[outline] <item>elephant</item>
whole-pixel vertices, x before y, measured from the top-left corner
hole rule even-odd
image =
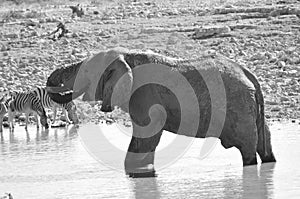
[[[219,138],[224,149],[235,147],[240,151],[244,166],[257,164],[257,153],[263,163],[276,162],[272,149],[270,131],[266,123],[264,114],[264,100],[261,88],[256,76],[246,68],[218,53],[205,54],[195,57],[182,59],[169,56],[149,50],[146,51],[122,48],[113,48],[94,55],[82,61],[56,70],[47,78],[47,89],[51,98],[58,103],[66,103],[83,94],[82,99],[88,101],[102,101],[101,111],[110,113],[116,105],[129,113],[133,124],[133,133],[124,163],[126,174],[134,177],[155,175],[154,158],[156,148],[159,143],[163,130],[178,134],[197,138],[214,137]],[[222,85],[225,99],[218,97],[222,89],[215,89],[208,85]],[[184,101],[189,95],[193,95],[195,99]],[[143,128],[151,123],[153,132],[147,128]],[[173,79],[167,75],[179,74]],[[181,87],[182,82],[188,83],[188,86]],[[143,80],[148,78],[152,79],[148,83]],[[178,92],[181,96],[176,100]],[[181,124],[185,126],[182,131]],[[165,82],[167,86],[161,85]],[[139,67],[144,70],[139,71]],[[144,154],[139,156],[135,154]]]

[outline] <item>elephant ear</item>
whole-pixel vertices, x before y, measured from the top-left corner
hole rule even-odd
[[[128,111],[128,107],[132,89],[133,85],[133,74],[131,69],[127,62],[124,59],[123,55],[119,55],[119,57],[112,62],[108,68],[108,72],[104,74],[106,74],[99,82],[98,87],[97,89],[99,93],[102,93],[103,101],[103,102],[102,106],[111,105],[112,107],[116,106],[120,107],[123,111]],[[112,88],[107,90],[102,88],[109,87],[111,84]],[[111,78],[107,77],[111,75]],[[108,92],[113,92],[111,93],[106,93]]]

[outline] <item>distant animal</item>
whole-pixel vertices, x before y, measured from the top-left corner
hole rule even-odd
[[[52,123],[55,123],[56,119],[57,112],[57,108],[63,108],[63,114],[65,115],[66,119],[67,122],[70,123],[78,124],[79,122],[76,112],[76,106],[74,102],[72,101],[71,101],[67,103],[59,104],[53,101],[48,94],[48,93],[45,88],[39,87],[38,87],[34,89],[33,92],[37,97],[40,101],[45,110],[45,108],[52,109],[53,111],[53,119]]]
[[[5,115],[6,114],[8,113],[9,105],[11,99],[6,99],[6,95],[4,96],[0,99],[0,132],[4,131],[3,130],[3,119]]]
[[[59,24],[58,24],[56,29],[52,32],[49,35],[49,36],[52,35],[54,36],[50,38],[53,39],[51,40],[55,41],[61,38],[66,34],[69,33],[69,30],[67,29],[66,28],[64,24],[65,23],[59,22]]]
[[[26,122],[25,128],[27,131],[28,124],[29,113],[34,113],[35,119],[36,117],[37,128],[39,128],[39,120],[38,116],[40,116],[40,123],[48,130],[49,126],[47,122],[47,118],[46,113],[40,101],[37,97],[33,92],[21,92],[13,91],[8,94],[11,96],[11,101],[9,104],[8,114],[9,118],[9,125],[10,129],[14,129],[14,117],[16,112],[24,113],[26,114],[26,118],[25,122]]]
[[[84,12],[82,8],[80,8],[80,4],[75,5],[77,6],[68,6],[71,8],[72,12],[72,18],[76,17],[75,16],[75,13],[78,17],[82,17],[83,14],[84,16]]]

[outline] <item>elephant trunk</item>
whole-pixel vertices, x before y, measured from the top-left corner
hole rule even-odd
[[[46,85],[47,85],[47,90],[50,97],[54,102],[62,104],[67,103],[71,101],[81,95],[84,91],[84,89],[74,92],[70,92],[67,94],[59,94],[62,93],[70,91],[73,91],[74,83],[81,65],[82,65],[83,61],[80,62],[66,67],[65,67],[57,69],[51,73],[52,74],[48,77]]]

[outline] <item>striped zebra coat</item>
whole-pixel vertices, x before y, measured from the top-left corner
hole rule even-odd
[[[9,105],[9,104],[11,100],[12,99],[5,99],[6,97],[7,96],[3,97],[0,100],[0,132],[4,131],[3,130],[3,119],[6,113],[8,113]]]
[[[59,104],[53,101],[48,94],[48,93],[45,88],[39,87],[37,87],[37,88],[33,90],[33,92],[41,102],[41,103],[44,108],[48,108],[53,110],[53,123],[55,122],[57,113],[57,108],[61,107],[62,109],[63,107],[63,112],[66,118],[66,121],[69,123],[73,122],[74,124],[78,124],[79,122],[76,111],[76,106],[74,102],[72,101],[68,103],[63,104]]]
[[[48,130],[49,126],[47,122],[47,118],[45,110],[42,105],[40,101],[37,97],[33,92],[20,92],[12,91],[14,92],[10,92],[11,100],[9,104],[8,114],[9,118],[9,124],[10,128],[14,129],[14,117],[16,112],[25,113],[26,115],[26,124],[25,129],[27,129],[28,125],[28,121],[29,115],[30,113],[34,113],[37,122],[37,128],[39,128],[39,120],[38,116],[40,116],[40,121],[43,127],[44,126]]]

